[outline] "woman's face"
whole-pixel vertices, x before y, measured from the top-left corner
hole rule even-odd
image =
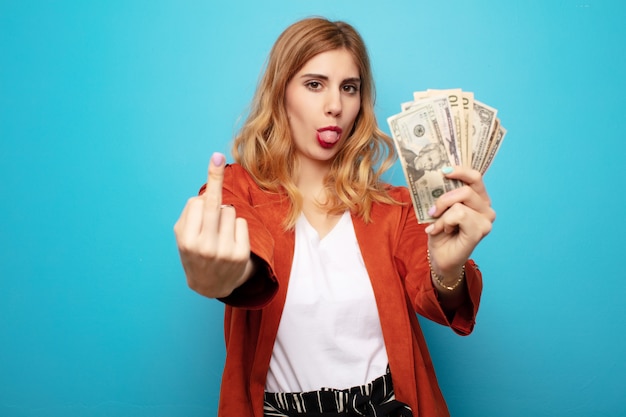
[[[360,77],[359,70],[350,53],[345,48],[320,53],[309,60],[294,76],[287,85],[285,103],[289,124],[297,155],[301,163],[309,161],[326,165],[333,159],[352,130],[355,119],[359,113],[361,100],[360,91]]]

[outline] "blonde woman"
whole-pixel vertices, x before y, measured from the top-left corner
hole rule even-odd
[[[209,164],[207,184],[187,203],[174,229],[188,285],[198,293],[225,302],[226,357],[218,414],[225,417],[295,416],[448,416],[448,411],[441,393],[416,313],[442,324],[465,336],[473,330],[482,288],[481,274],[469,257],[476,245],[491,229],[495,216],[479,172],[460,167],[444,167],[444,175],[463,181],[465,186],[441,196],[429,212],[438,220],[427,227],[417,224],[408,189],[383,183],[380,176],[395,160],[391,139],[378,128],[374,112],[374,88],[367,50],[359,33],[347,23],[309,17],[290,26],[276,39],[246,120],[233,144],[234,165],[226,165],[224,156],[215,152]]]

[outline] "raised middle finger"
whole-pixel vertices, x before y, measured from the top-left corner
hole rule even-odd
[[[211,158],[208,169],[208,174],[206,188],[203,196],[204,204],[202,228],[202,232],[216,237],[219,229],[220,210],[222,201],[222,190],[224,175],[225,156],[220,153],[214,153]]]

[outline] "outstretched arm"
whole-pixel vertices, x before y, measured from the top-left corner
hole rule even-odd
[[[425,229],[429,236],[428,244],[430,259],[432,281],[438,291],[442,305],[446,310],[453,311],[462,303],[465,293],[464,267],[474,249],[483,238],[491,231],[496,216],[482,179],[482,175],[475,170],[458,166],[453,168],[446,168],[442,170],[448,178],[461,180],[465,186],[448,192],[437,199],[429,214],[438,219]]]
[[[189,287],[200,294],[213,298],[226,297],[236,288],[243,284],[254,272],[254,263],[251,257],[247,220],[236,217],[235,207],[222,205],[222,187],[224,178],[225,158],[222,154],[214,153],[209,164],[207,185],[203,195],[190,198],[187,203],[174,227],[175,234],[181,260]]]

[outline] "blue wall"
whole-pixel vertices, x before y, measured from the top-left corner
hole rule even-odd
[[[266,55],[277,35],[292,21],[315,13],[349,21],[359,28],[370,47],[378,90],[377,112],[382,125],[416,89],[458,87],[475,92],[478,99],[498,108],[509,133],[486,179],[498,216],[494,230],[474,254],[485,276],[485,289],[476,332],[464,339],[442,327],[423,322],[442,386],[454,416],[625,416],[626,282],[624,269],[625,201],[623,185],[626,80],[626,7],[623,2],[591,0],[529,1],[314,1],[230,1],[218,6],[208,1],[0,1],[0,315],[0,416],[209,416],[215,414],[224,352],[221,328],[222,305],[198,296],[186,287],[171,228],[185,202],[205,179],[206,166],[212,151],[228,152],[231,138],[251,96]],[[388,180],[404,183],[397,165]]]

